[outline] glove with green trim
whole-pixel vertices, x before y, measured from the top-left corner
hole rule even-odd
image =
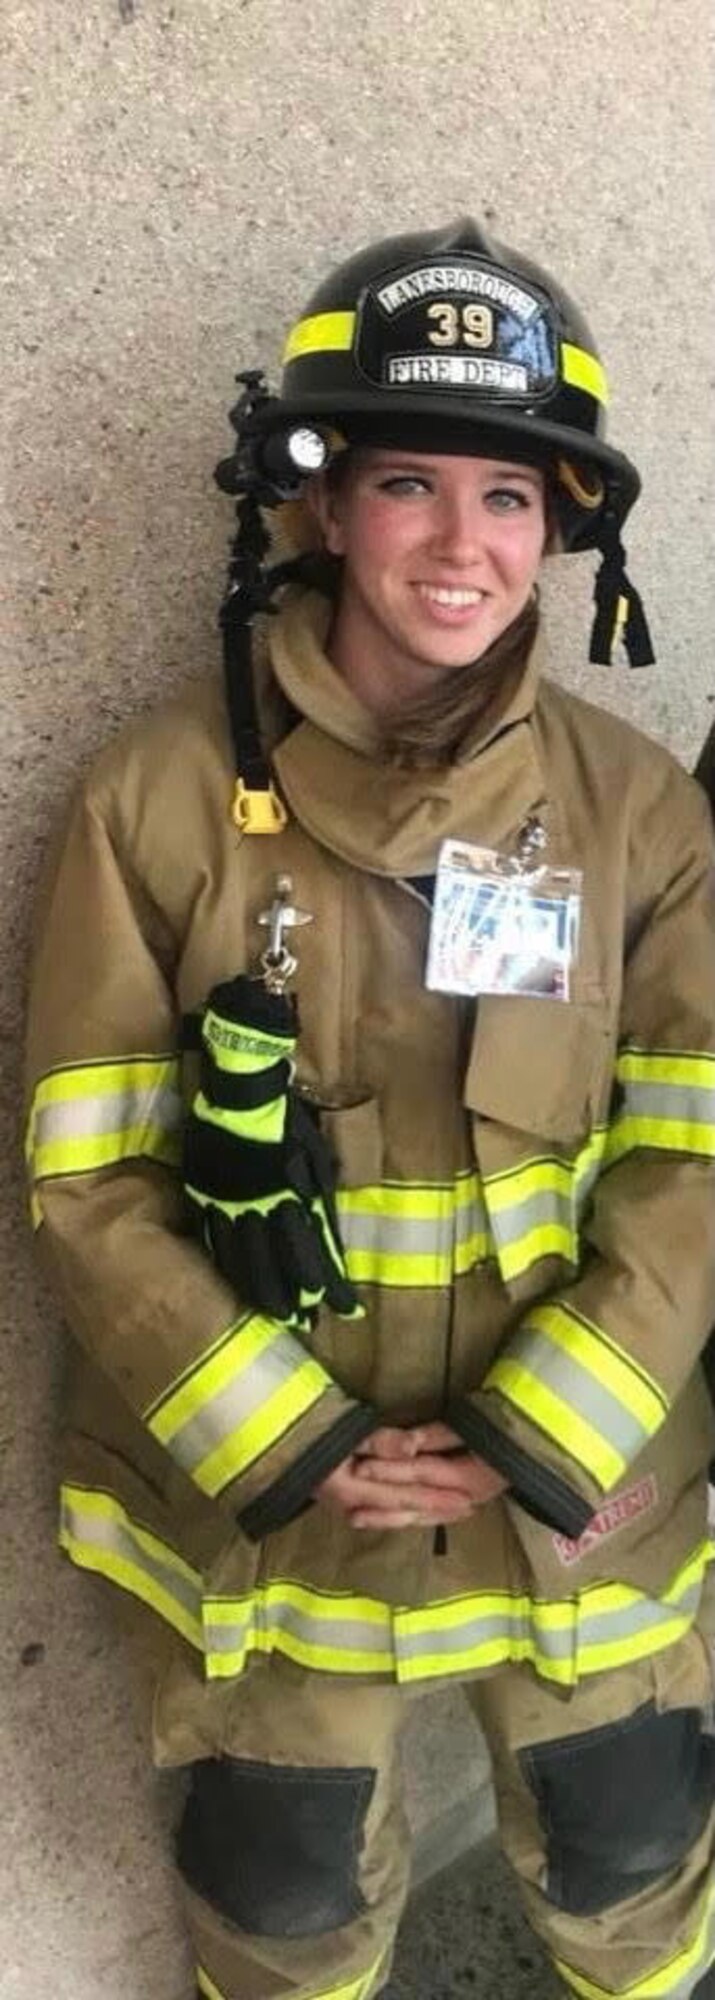
[[[304,1326],[312,1324],[322,1303],[346,1319],[362,1317],[365,1312],[348,1277],[334,1199],[335,1173],[330,1152],[310,1111],[291,1086],[298,1022],[295,1002],[290,996],[269,993],[260,981],[240,975],[211,989],[203,1015],[201,1088],[194,1099],[184,1134],[183,1177],[192,1220],[202,1241],[218,1267],[246,1304],[270,1317]]]

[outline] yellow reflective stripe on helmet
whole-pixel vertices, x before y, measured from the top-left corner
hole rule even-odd
[[[615,1116],[609,1136],[607,1154],[609,1162],[641,1146],[710,1158],[715,1156],[715,1055],[680,1052],[651,1052],[638,1048],[623,1048],[616,1061],[616,1078],[622,1092],[622,1103]]]
[[[466,1171],[449,1184],[385,1183],[338,1190],[336,1202],[347,1272],[353,1281],[396,1287],[435,1288],[448,1284],[454,1275],[461,1275],[496,1254],[477,1173]]]
[[[348,351],[352,348],[357,314],[353,311],[336,311],[310,316],[296,323],[288,335],[282,359],[284,365],[309,353]]]
[[[272,1447],[332,1386],[329,1375],[282,1324],[254,1314],[235,1323],[143,1415],[149,1429],[201,1489],[213,1497]]]
[[[59,1540],[61,1546],[77,1566],[101,1574],[146,1603],[198,1650],[203,1650],[200,1575],[160,1538],[134,1520],[110,1493],[66,1482],[61,1487]]]
[[[586,1978],[564,1961],[555,1960],[556,1969],[570,1990],[584,2000],[689,2000],[697,1991],[700,1980],[715,1963],[715,1873],[708,1871],[702,1901],[703,1913],[693,1938],[663,1965],[651,1969],[640,1978],[616,1990],[611,1986],[605,1988]]]
[[[583,390],[604,405],[608,405],[610,399],[607,378],[602,364],[596,356],[577,346],[567,342],[561,342],[561,359],[563,379],[569,385]]]
[[[631,1460],[658,1430],[669,1408],[664,1393],[639,1365],[599,1327],[563,1305],[547,1304],[535,1307],[501,1351],[485,1378],[484,1391],[497,1391],[582,1466],[605,1492],[616,1483]]]
[[[678,1640],[692,1623],[700,1600],[705,1569],[715,1552],[709,1540],[694,1550],[659,1598],[621,1584],[595,1584],[551,1601],[505,1590],[462,1593],[417,1607],[395,1605],[347,1591],[331,1593],[292,1579],[272,1579],[237,1597],[202,1594],[202,1577],[162,1539],[132,1518],[126,1508],[110,1493],[68,1482],[62,1489],[61,1544],[73,1561],[140,1597],[202,1653],[208,1679],[240,1676],[253,1653],[277,1654],[309,1669],[343,1675],[371,1675],[410,1685],[525,1660],[542,1679],[569,1689],[585,1676],[643,1658]]]
[[[337,311],[312,315],[297,322],[288,334],[282,358],[283,365],[309,354],[350,351],[353,345],[357,317],[355,311]],[[571,343],[561,342],[561,362],[563,378],[569,385],[582,389],[604,405],[609,403],[609,391],[605,371],[598,357]]]
[[[29,1172],[35,1181],[53,1176],[83,1173],[130,1158],[147,1157],[174,1165],[178,1157],[178,1131],[182,1112],[178,1083],[178,1063],[175,1057],[136,1056],[122,1061],[108,1061],[54,1071],[40,1080],[34,1093],[27,1130],[26,1151]]]

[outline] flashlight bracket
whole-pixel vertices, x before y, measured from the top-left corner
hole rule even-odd
[[[228,415],[236,434],[234,453],[216,467],[215,478],[221,490],[237,498],[250,494],[260,506],[270,509],[298,495],[309,472],[322,469],[330,457],[328,444],[319,429],[306,423],[281,424],[269,429],[266,423],[267,412],[280,409],[279,399],[269,394],[262,369],[248,369],[235,377],[244,390]]]

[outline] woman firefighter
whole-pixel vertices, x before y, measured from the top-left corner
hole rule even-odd
[[[78,1344],[62,1489],[62,1547],[78,1565],[111,1579],[166,1635],[153,1712],[156,1762],[192,1768],[178,1847],[201,1994],[208,2000],[370,2000],[385,1987],[408,1875],[395,1750],[407,1694],[462,1681],[491,1750],[502,1842],[565,1990],[592,2000],[684,2000],[715,1991],[715,1757],[703,1722],[712,1696],[705,1608],[710,1410],[700,1363],[714,1304],[715,941],[706,801],[664,749],[548,680],[537,606],[541,563],[552,550],[600,551],[591,658],[651,658],[645,612],[627,576],[620,531],[640,488],[634,466],[605,440],[606,377],[586,322],[551,275],[467,222],[374,244],[327,278],[288,335],[280,395],[251,372],[233,416],[236,446],[217,476],[238,501],[238,527],[223,615],[226,682],[192,687],[117,738],[84,784],[42,904],[31,1008],[29,1150],[33,1212]]]

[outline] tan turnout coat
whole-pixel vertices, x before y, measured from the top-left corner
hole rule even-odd
[[[289,823],[278,837],[240,837],[231,822],[232,750],[220,684],[197,684],[118,737],[83,784],[43,897],[33,979],[28,1140],[34,1214],[75,1340],[61,1532],[68,1554],[148,1602],[203,1654],[208,1675],[235,1675],[255,1653],[277,1652],[322,1671],[422,1681],[523,1660],[559,1687],[663,1647],[686,1630],[696,1611],[708,1552],[704,1473],[712,1445],[710,1409],[698,1362],[714,1306],[715,936],[707,804],[669,755],[623,723],[539,677],[536,657],[501,723],[451,768],[409,774],[384,765],[367,716],[326,662],[324,600],[294,595],[268,630],[274,676],[302,718],[274,750]],[[177,1163],[181,1102],[192,1090],[191,1059],[179,1060],[180,1016],[201,1006],[212,984],[252,965],[261,946],[256,921],[284,873],[313,920],[300,934],[298,1076],[320,1105],[339,1165],[339,1206],[349,1268],[361,1285],[367,1315],[357,1324],[324,1312],[312,1337],[249,1315],[187,1233]],[[583,870],[582,939],[571,1000],[494,995],[473,1003],[424,988],[429,909],[420,888],[448,835],[512,852],[531,813],[548,829],[547,860]],[[371,1421],[367,1408],[400,1422],[448,1411],[467,1443],[505,1466],[512,1491],[448,1532],[447,1553],[435,1553],[430,1530],[359,1534],[310,1503],[310,1489]]]

